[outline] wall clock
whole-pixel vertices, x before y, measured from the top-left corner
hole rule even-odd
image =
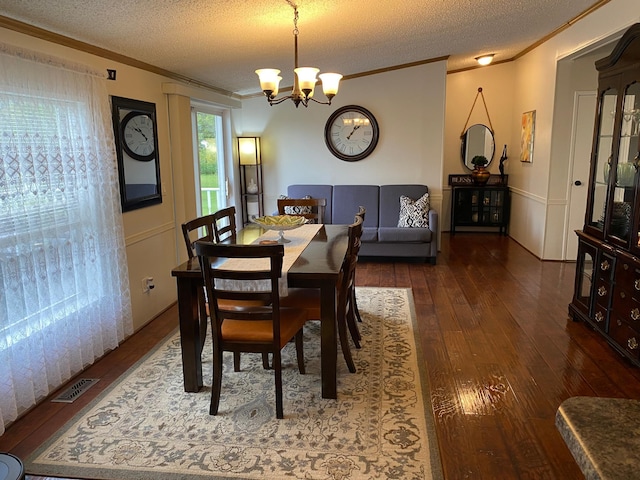
[[[111,100],[112,104],[112,119],[115,138],[122,208],[124,212],[162,202],[160,179],[156,114],[155,104],[137,100],[113,96]]]
[[[125,115],[121,122],[122,136],[122,145],[126,153],[135,160],[148,162],[155,158],[155,127],[153,118],[146,113],[135,111],[131,111]]]
[[[337,109],[329,118],[325,126],[325,142],[330,152],[339,159],[347,161],[357,161],[363,159],[372,153],[378,143],[379,129],[377,121],[371,112],[361,106],[349,105]]]

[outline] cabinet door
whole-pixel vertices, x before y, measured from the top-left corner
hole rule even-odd
[[[596,253],[598,252],[594,246],[579,239],[578,256],[576,270],[575,288],[574,293],[573,305],[587,317],[589,317],[591,309],[596,269],[595,271]]]
[[[587,216],[585,223],[585,230],[600,238],[604,237],[605,216],[607,203],[608,183],[609,177],[605,172],[610,168],[613,152],[613,137],[616,113],[618,89],[610,86],[600,92],[598,108],[597,129],[597,135],[594,139],[592,155],[592,166],[590,186],[591,191],[588,196]]]
[[[640,128],[640,83],[634,81],[625,87],[620,129],[620,138],[615,161],[605,165],[604,176],[611,176],[610,212],[607,218],[607,240],[628,249],[631,235],[632,224],[635,217],[634,213],[635,205],[636,165],[638,153],[638,136]],[[638,240],[636,232],[635,244]],[[615,162],[616,168],[612,168]]]

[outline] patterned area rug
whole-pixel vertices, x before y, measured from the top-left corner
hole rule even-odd
[[[357,299],[363,322],[359,324],[363,340],[361,350],[352,349],[357,372],[350,375],[339,350],[338,365],[338,400],[321,399],[319,350],[320,324],[310,321],[305,327],[306,375],[300,375],[296,368],[295,351],[291,343],[283,353],[283,387],[285,420],[276,420],[275,415],[273,372],[263,370],[260,355],[242,354],[242,372],[233,372],[231,355],[226,353],[220,408],[217,416],[209,416],[210,387],[196,394],[183,391],[179,334],[175,333],[138,363],[27,460],[26,469],[29,474],[64,476],[109,480],[246,479],[295,479],[314,480],[397,479],[402,480],[441,479],[442,475],[425,372],[418,356],[415,334],[415,314],[411,289],[357,288]],[[206,385],[211,383],[211,347],[208,343],[203,352],[203,377]]]

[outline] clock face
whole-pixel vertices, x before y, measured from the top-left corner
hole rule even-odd
[[[154,126],[152,117],[145,113],[132,111],[125,116],[122,121],[122,129],[123,147],[125,151],[131,158],[141,161],[150,161],[155,158],[155,149]]]
[[[379,131],[376,119],[368,110],[359,106],[352,105],[338,108],[329,118],[325,127],[325,143],[333,155],[345,161],[358,161],[368,156],[375,148],[378,141]]]

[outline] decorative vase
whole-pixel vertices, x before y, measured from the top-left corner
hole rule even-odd
[[[477,166],[472,170],[471,174],[473,181],[477,184],[482,185],[486,184],[490,176],[490,172],[483,166]]]
[[[256,194],[258,191],[258,186],[252,178],[247,186],[247,192],[250,194]]]

